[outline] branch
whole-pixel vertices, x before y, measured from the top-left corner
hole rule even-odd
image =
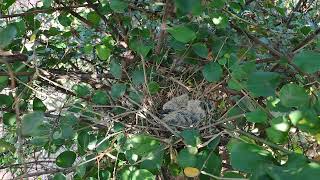
[[[41,171],[27,174],[14,178],[13,179],[13,180],[17,180],[20,179],[33,177],[49,174],[53,174],[61,172],[67,173],[71,172],[75,170],[75,168],[71,168],[69,169],[56,169]]]
[[[310,44],[320,33],[320,27],[313,32],[313,33],[308,36],[299,44],[291,51],[294,55],[295,54],[306,46]]]
[[[286,22],[286,26],[288,27],[290,23],[293,18],[294,14],[294,12],[299,11],[297,10],[301,7],[302,3],[306,0],[299,0],[297,4],[290,13],[290,14]]]
[[[87,7],[89,5],[87,4],[83,4],[81,5],[71,6],[65,7],[61,7],[45,9],[37,9],[21,13],[14,14],[8,15],[1,15],[0,13],[0,19],[10,18],[19,17],[24,17],[29,15],[33,15],[41,13],[48,13],[52,12],[65,10],[68,9],[74,9],[83,7]]]
[[[162,19],[161,27],[158,39],[158,41],[155,51],[155,52],[158,56],[161,51],[162,47],[166,34],[166,25],[167,21],[166,23],[169,13],[170,15],[170,11],[171,7],[170,0],[166,0],[165,4],[164,13]]]
[[[268,51],[269,49],[270,54],[272,54],[274,56],[279,57],[283,56],[282,53],[272,47],[269,46],[261,41],[256,37],[255,37],[244,30],[243,30],[234,24],[235,23],[230,22],[231,27],[235,29],[237,32],[245,35],[251,40],[257,44],[267,49]]]

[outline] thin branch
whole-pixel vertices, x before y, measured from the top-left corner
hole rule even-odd
[[[171,1],[170,0],[166,0],[164,9],[164,13],[162,19],[161,28],[160,26],[160,31],[158,39],[158,42],[156,47],[155,52],[157,55],[161,52],[162,47],[166,34],[166,23],[168,16],[170,13],[171,7],[171,3],[170,5]]]
[[[26,12],[14,14],[8,15],[1,15],[0,13],[0,19],[10,18],[19,17],[24,17],[30,15],[34,15],[42,13],[48,13],[58,11],[62,11],[68,9],[75,9],[83,7],[87,7],[89,5],[87,4],[81,4],[83,5],[70,6],[64,7],[60,7],[45,9],[39,9],[31,10]]]
[[[294,55],[295,54],[302,49],[311,43],[320,33],[320,27],[313,32],[313,33],[308,36],[300,43],[291,51]]]
[[[294,13],[299,10],[299,9],[305,0],[299,0],[297,4],[290,13],[290,14],[287,20],[286,21],[286,26],[288,27],[290,23],[294,16]]]
[[[234,24],[235,23],[230,22],[231,27],[235,29],[237,32],[245,35],[251,40],[257,44],[267,49],[268,51],[269,49],[270,54],[272,54],[274,56],[279,57],[283,56],[282,53],[272,47],[269,46],[261,41],[256,37],[250,34],[244,30],[243,30],[239,27]]]

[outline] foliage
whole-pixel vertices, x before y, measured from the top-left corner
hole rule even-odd
[[[74,179],[104,179],[137,180],[162,178],[169,179],[179,176],[203,179],[297,179],[315,180],[320,176],[320,112],[320,40],[319,1],[305,0],[254,1],[250,0],[67,0],[41,0],[35,1],[2,0],[0,4],[0,109],[1,123],[0,138],[0,169],[10,173],[12,177],[18,179],[44,176],[49,179],[62,180],[70,176]],[[170,99],[187,92],[194,99],[204,102],[206,118],[187,127],[162,121],[163,114],[162,105]],[[33,167],[45,167],[42,171]]]

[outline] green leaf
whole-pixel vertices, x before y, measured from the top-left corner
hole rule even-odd
[[[41,112],[32,112],[23,116],[22,121],[21,127],[21,131],[23,136],[29,136],[36,132],[40,127],[43,123],[44,119],[44,114]]]
[[[148,83],[148,86],[150,94],[153,95],[159,92],[160,90],[160,85],[156,82],[152,81]]]
[[[68,17],[67,14],[63,13],[58,16],[58,20],[61,25],[65,27],[70,26],[72,22],[71,18]]]
[[[199,131],[198,131],[194,129],[187,129],[181,132],[181,136],[183,137],[184,141],[185,144],[188,145],[195,147],[201,143],[200,135]]]
[[[84,53],[87,54],[91,54],[93,50],[93,46],[91,44],[87,44],[84,48]]]
[[[109,97],[108,96],[106,92],[104,91],[99,90],[95,92],[92,98],[93,102],[96,104],[101,105],[105,105],[110,103]]]
[[[62,173],[58,173],[54,175],[53,180],[67,180],[65,175]]]
[[[155,175],[154,175],[149,171],[145,169],[139,169],[135,171],[131,174],[131,180],[154,180],[156,179]]]
[[[65,151],[58,155],[58,157],[56,159],[56,165],[62,168],[65,168],[72,167],[73,164],[76,158],[76,153],[72,151]]]
[[[18,32],[17,31],[16,26],[12,25],[14,24],[10,24],[5,27],[6,28],[1,28],[0,31],[0,49],[4,49],[5,48],[13,41],[16,36]]]
[[[203,168],[202,170],[208,173],[215,175],[220,176],[221,171],[222,167],[222,161],[220,157],[215,153],[210,152],[210,151],[206,149],[202,151],[197,155],[197,166],[195,166],[199,169]],[[206,179],[210,180],[210,177],[204,175],[200,175],[200,179]]]
[[[144,73],[143,70],[134,70],[131,76],[132,78],[132,80],[133,84],[138,86],[139,85],[144,83],[145,81],[144,77]]]
[[[125,11],[128,7],[128,2],[127,2],[123,0],[111,0],[110,3],[110,8],[115,12],[120,13],[124,13]]]
[[[151,152],[147,155],[145,160],[142,163],[141,161],[140,168],[142,169],[146,169],[151,172],[153,173],[157,173],[160,170],[163,163],[164,150],[162,148],[164,147],[160,146],[159,149],[155,150],[156,151]]]
[[[196,37],[196,33],[192,30],[185,26],[179,25],[181,26],[177,26],[170,28],[167,29],[167,30],[176,40],[181,42],[183,43],[187,43],[195,39]]]
[[[97,46],[96,47],[96,52],[98,56],[101,60],[106,60],[110,57],[111,53],[111,51],[107,46],[103,45],[99,45]]]
[[[15,113],[7,112],[3,114],[3,123],[8,126],[13,126],[15,124],[16,120],[16,115]]]
[[[293,125],[297,126],[301,131],[308,132],[312,134],[316,134],[320,133],[320,121],[317,112],[313,109],[312,109],[305,107],[306,108],[301,108],[301,110],[292,111],[289,115],[289,117]]]
[[[178,10],[183,14],[191,13],[195,15],[199,15],[201,11],[201,1],[199,0],[175,0],[175,4]]]
[[[213,0],[210,4],[211,7],[219,9],[223,8],[225,4],[225,0]]]
[[[286,116],[282,116],[272,119],[271,123],[271,127],[275,129],[276,130],[283,132],[288,132],[290,128],[290,123]]]
[[[136,102],[136,103],[140,104],[142,102],[143,98],[143,93],[141,92],[134,91],[130,91],[129,94],[129,98]]]
[[[303,72],[308,73],[314,73],[320,70],[320,63],[319,58],[320,60],[320,53],[318,52],[308,51],[304,51],[296,55],[293,59],[293,63],[300,68]]]
[[[253,93],[254,96],[272,96],[275,94],[275,90],[280,82],[280,78],[279,74],[272,72],[254,72],[254,73],[250,75],[247,83],[247,87],[250,92]]]
[[[15,150],[15,149],[14,145],[11,144],[7,142],[3,139],[0,139],[0,154],[5,153],[9,151],[14,152]]]
[[[219,81],[222,75],[223,71],[221,67],[218,63],[214,62],[211,62],[207,64],[203,67],[202,72],[203,75],[206,80],[210,82],[215,82]]]
[[[80,147],[84,150],[86,150],[88,147],[90,140],[90,136],[88,132],[86,131],[82,131],[84,132],[80,132],[78,135],[77,140]]]
[[[100,16],[94,11],[92,11],[87,14],[87,18],[93,25],[94,26],[98,26],[101,20]]]
[[[251,173],[255,171],[257,167],[267,164],[271,164],[273,163],[273,159],[271,153],[265,150],[261,147],[253,144],[243,143],[244,142],[240,142],[235,144],[234,144],[231,149],[231,157],[230,155],[231,164],[234,169],[246,172]]]
[[[154,138],[150,136],[142,134],[137,134],[127,140],[125,144],[125,148],[128,152],[129,149],[131,152],[140,156],[145,156],[152,152],[156,151],[157,150],[162,146],[160,142]]]
[[[274,127],[270,127],[266,129],[266,131],[268,139],[275,143],[277,143],[281,144],[286,142],[288,138],[288,134],[284,132],[279,131],[273,128]]]
[[[218,146],[220,142],[221,138],[221,135],[220,135],[214,139],[207,145],[208,149],[213,150],[215,150]]]
[[[47,8],[51,7],[53,0],[42,0],[43,4],[44,7]]]
[[[75,94],[79,97],[84,97],[90,95],[90,90],[88,86],[83,84],[75,84],[72,88],[73,91],[75,91]]]
[[[122,70],[121,63],[115,60],[112,60],[110,63],[110,71],[113,76],[118,79],[120,79],[122,74]]]
[[[33,110],[36,111],[41,111],[45,112],[47,109],[45,105],[39,98],[35,98],[33,101]]]
[[[0,91],[1,91],[8,86],[8,84],[9,80],[8,82],[9,78],[6,76],[1,76],[0,79]]]
[[[119,83],[115,84],[113,84],[111,88],[111,95],[113,99],[117,99],[124,95],[126,91],[126,87],[127,88],[125,84]]]
[[[279,93],[280,97],[279,97],[282,104],[287,107],[298,107],[307,105],[309,101],[309,97],[305,89],[295,84],[285,84],[281,89]]]
[[[146,57],[150,51],[153,47],[154,46],[150,43],[147,43],[142,40],[143,39],[138,38],[134,38],[130,40],[130,48],[132,49],[144,57]]]
[[[197,44],[193,44],[192,47],[193,51],[199,56],[203,58],[207,58],[208,56],[209,51],[205,44],[203,43],[195,43]]]
[[[263,111],[259,109],[256,110],[252,112],[246,113],[246,117],[247,121],[255,123],[263,123],[267,122],[268,117],[266,113],[266,112]]]
[[[197,158],[195,154],[191,149],[187,148],[185,148],[181,150],[178,155],[177,160],[178,163],[180,167],[184,168],[187,167],[196,167],[197,163]]]

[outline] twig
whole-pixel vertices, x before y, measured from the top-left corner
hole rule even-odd
[[[165,39],[166,33],[166,23],[168,16],[170,12],[171,1],[170,0],[166,0],[165,4],[164,13],[162,19],[161,27],[158,39],[158,42],[156,47],[155,52],[157,55],[160,54],[162,47],[163,44]]]
[[[89,5],[87,4],[83,4],[74,6],[61,7],[46,9],[38,9],[26,12],[16,14],[6,15],[0,15],[0,19],[10,18],[19,17],[24,17],[29,15],[33,15],[41,13],[48,13],[56,11],[62,11],[68,9],[74,9],[83,7],[87,7]]]
[[[291,51],[293,55],[294,54],[295,54],[306,46],[310,44],[320,33],[320,27],[313,32],[313,33],[308,36],[300,43]]]
[[[19,160],[24,167],[23,173],[26,173],[27,171],[27,167],[25,163],[24,162],[24,157],[22,148],[23,142],[21,130],[23,128],[21,128],[20,109],[19,105],[20,106],[19,102],[20,100],[16,90],[14,97],[14,106],[16,117],[17,134],[18,140],[18,152],[17,150]],[[10,79],[11,83],[11,88],[12,92],[15,91],[16,87],[15,78],[13,71],[10,65],[5,61],[0,58],[0,63],[2,63],[6,65]]]
[[[288,27],[290,23],[294,16],[294,12],[298,11],[302,4],[305,0],[299,0],[295,7],[293,9],[290,13],[290,14],[286,22],[286,26]]]

